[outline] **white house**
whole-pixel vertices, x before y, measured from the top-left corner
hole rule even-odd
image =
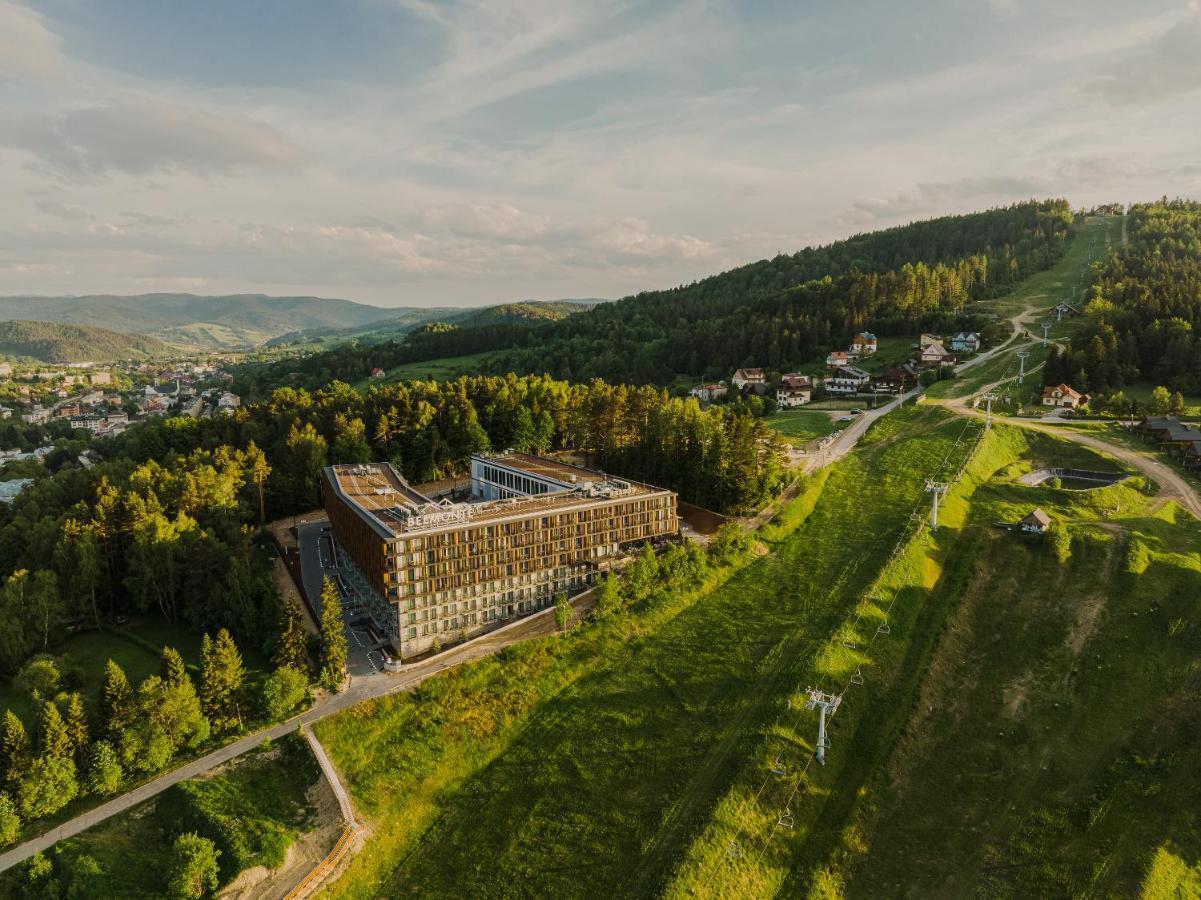
[[[860,356],[864,356],[874,354],[877,350],[878,343],[877,338],[873,333],[866,332],[855,335],[850,346],[850,352],[855,355]]]
[[[829,353],[826,359],[826,366],[833,368],[839,368],[849,365],[852,360],[848,354],[842,351],[834,351]]]
[[[981,341],[980,334],[975,332],[958,332],[950,338],[950,350],[956,352],[975,353],[981,348]]]
[[[777,407],[783,409],[793,408],[807,404],[811,401],[812,391],[812,382],[809,377],[798,373],[790,373],[783,375],[776,391]]]
[[[231,411],[240,406],[240,398],[231,392],[226,391],[221,394],[217,402],[217,407],[223,411]]]
[[[856,393],[871,381],[871,375],[863,370],[851,365],[847,365],[839,368],[837,372],[824,380],[825,391],[829,394],[847,395]]]
[[[1053,386],[1048,386],[1044,388],[1041,399],[1041,405],[1060,408],[1075,409],[1088,404],[1089,399],[1088,395],[1082,394],[1064,383]]]
[[[923,366],[931,366],[954,365],[956,361],[955,355],[949,353],[941,343],[936,341],[923,346],[921,351],[920,360]]]
[[[708,402],[725,397],[728,392],[727,386],[722,382],[697,385],[689,390],[689,394],[702,402]]]
[[[760,368],[740,368],[735,371],[731,379],[731,383],[735,389],[742,391],[748,388],[756,392],[762,392],[766,385],[764,371]]]

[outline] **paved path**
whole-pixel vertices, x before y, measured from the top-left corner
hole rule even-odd
[[[353,679],[349,688],[341,693],[325,696],[307,711],[287,721],[248,735],[181,766],[66,822],[50,831],[0,853],[0,871],[4,871],[49,848],[58,841],[78,834],[155,796],[175,784],[202,774],[261,745],[265,739],[275,740],[296,731],[297,727],[323,719],[364,701],[413,689],[429,678],[450,668],[491,655],[508,646],[535,637],[556,633],[553,606],[448,650],[428,660],[407,666],[402,672],[393,674],[380,673]],[[594,597],[590,589],[571,600],[577,622],[593,607]]]

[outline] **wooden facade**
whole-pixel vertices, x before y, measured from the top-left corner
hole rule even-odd
[[[487,475],[486,487],[498,482],[498,469],[504,474],[505,498],[457,504],[436,504],[408,488],[402,499],[411,517],[398,516],[396,507],[381,508],[384,487],[356,495],[339,470],[363,471],[366,467],[330,467],[325,470],[324,501],[341,552],[350,557],[386,605],[371,603],[370,608],[387,608],[387,621],[375,621],[405,659],[494,627],[506,620],[550,606],[556,594],[578,592],[634,545],[679,533],[675,493],[608,477],[600,473],[520,454],[473,458],[473,484],[478,472]],[[391,471],[371,473],[374,484],[404,483],[390,466],[377,466]]]

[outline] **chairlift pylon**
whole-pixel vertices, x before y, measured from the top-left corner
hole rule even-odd
[[[850,683],[856,685],[864,685],[864,678],[860,667],[857,667],[850,680]]]

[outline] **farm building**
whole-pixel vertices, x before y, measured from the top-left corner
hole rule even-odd
[[[1023,532],[1042,534],[1045,533],[1051,524],[1051,518],[1040,508],[1036,508],[1019,522],[1019,526]]]
[[[341,569],[354,589],[356,600],[403,660],[553,604],[555,594],[581,591],[636,545],[679,533],[675,493],[552,460],[519,453],[471,456],[471,496],[464,502],[434,501],[412,488],[390,464],[334,465],[323,470],[323,497],[337,543]]]

